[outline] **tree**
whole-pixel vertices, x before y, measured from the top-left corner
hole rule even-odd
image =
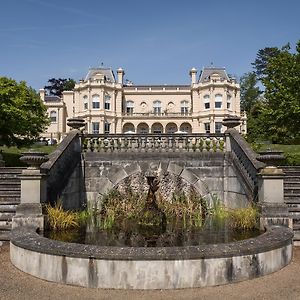
[[[280,50],[276,47],[267,47],[263,49],[260,49],[257,53],[255,61],[251,64],[254,66],[256,77],[260,80],[264,77],[264,73],[267,66],[268,62],[271,58],[276,57],[280,52]]]
[[[259,87],[257,87],[258,80],[256,76],[255,72],[250,72],[243,75],[240,80],[240,85],[241,105],[241,110],[246,111],[249,116],[251,109],[257,102],[258,101],[261,94]]]
[[[266,104],[262,111],[266,121],[266,134],[277,142],[286,142],[297,141],[300,137],[300,41],[298,41],[295,53],[290,53],[290,49],[289,45],[283,47],[279,54],[269,59],[264,71],[264,75],[262,82],[265,87],[265,92]]]
[[[63,92],[64,91],[69,90],[73,90],[75,86],[76,81],[70,78],[66,79],[58,78],[59,79],[53,78],[52,78],[48,80],[49,85],[44,87],[45,90],[48,95],[61,96]]]
[[[15,145],[19,146],[30,142],[38,137],[40,133],[44,131],[49,121],[46,111],[46,108],[43,104],[38,94],[31,87],[27,87],[24,81],[18,83],[14,80],[6,77],[0,77],[0,145]]]

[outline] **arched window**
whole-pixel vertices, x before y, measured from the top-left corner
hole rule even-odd
[[[130,100],[126,101],[126,114],[131,115],[133,114],[134,110],[134,102]]]
[[[187,115],[189,111],[189,102],[187,100],[183,100],[182,102],[181,100],[181,114],[183,115]]]
[[[84,110],[87,110],[88,108],[88,96],[84,96],[83,99],[84,106]]]
[[[160,115],[161,113],[161,101],[157,100],[153,102],[153,111],[155,115]]]
[[[56,123],[57,121],[57,112],[55,111],[51,111],[50,114],[50,119],[51,123]]]
[[[110,110],[111,96],[107,94],[104,96],[104,106],[105,110]]]
[[[215,97],[215,108],[222,108],[222,104],[223,96],[220,94],[216,94]]]
[[[204,105],[205,109],[210,109],[210,96],[208,95],[204,95],[203,99],[204,101]]]
[[[95,94],[97,95],[93,95],[92,98],[92,108],[95,109],[99,109],[100,107],[100,99],[99,95]]]

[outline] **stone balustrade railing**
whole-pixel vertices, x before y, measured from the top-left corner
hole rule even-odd
[[[239,133],[236,129],[230,128],[225,133],[225,135],[228,135],[230,140],[230,154],[237,169],[241,176],[242,176],[246,191],[249,197],[255,200],[257,197],[257,188],[258,190],[257,181],[257,175],[260,169],[265,167],[265,164],[257,160],[258,154],[254,152],[247,142],[245,140]]]
[[[225,143],[224,134],[145,134],[112,134],[108,135],[102,134],[88,134],[84,136],[83,147],[83,152],[99,152],[103,153],[108,152],[108,153],[115,152],[187,152],[202,152],[204,151],[209,152],[221,152],[225,151]]]

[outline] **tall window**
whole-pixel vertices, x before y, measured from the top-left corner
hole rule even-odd
[[[208,95],[206,95],[203,97],[204,101],[204,105],[205,109],[209,109],[210,107],[210,96]]]
[[[92,108],[95,109],[99,109],[100,107],[100,99],[99,95],[93,95],[92,98]]]
[[[155,115],[160,115],[161,113],[161,101],[157,100],[153,102],[153,110]]]
[[[205,131],[205,133],[210,133],[210,123],[208,122],[206,123],[204,123]]]
[[[130,100],[126,101],[126,114],[131,115],[133,114],[134,110],[134,102]]]
[[[227,97],[227,109],[231,109],[231,97],[232,99],[231,95],[228,94]]]
[[[181,114],[183,115],[187,115],[189,110],[189,105],[188,101],[184,100],[182,101],[181,102]]]
[[[57,121],[57,112],[55,111],[51,111],[50,114],[50,119],[51,123],[56,123]]]
[[[110,110],[111,96],[107,94],[104,96],[104,106],[105,110]]]
[[[84,96],[83,99],[84,106],[84,110],[87,110],[88,108],[88,96]]]
[[[215,125],[215,133],[221,133],[222,126],[222,122],[216,122]]]
[[[215,108],[222,108],[222,95],[220,94],[216,94],[215,97]]]
[[[104,132],[105,134],[109,134],[110,132],[110,122],[109,124],[106,120],[104,123]]]
[[[98,122],[92,122],[92,133],[95,134],[99,134],[99,129],[100,125],[99,127],[100,123]]]

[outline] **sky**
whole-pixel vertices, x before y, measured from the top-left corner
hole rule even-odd
[[[7,76],[18,81],[25,80],[27,84],[38,90],[47,84],[49,78],[72,78],[77,81],[86,75],[90,67],[111,67],[115,73],[117,68],[122,67],[125,71],[125,78],[137,84],[190,84],[189,71],[194,66],[200,71],[205,66],[225,67],[228,73],[239,77],[252,70],[251,62],[255,60],[256,52],[262,48],[275,46],[280,47],[290,42],[293,49],[300,38],[300,0],[294,0],[225,0],[105,0],[0,0],[0,76]]]

